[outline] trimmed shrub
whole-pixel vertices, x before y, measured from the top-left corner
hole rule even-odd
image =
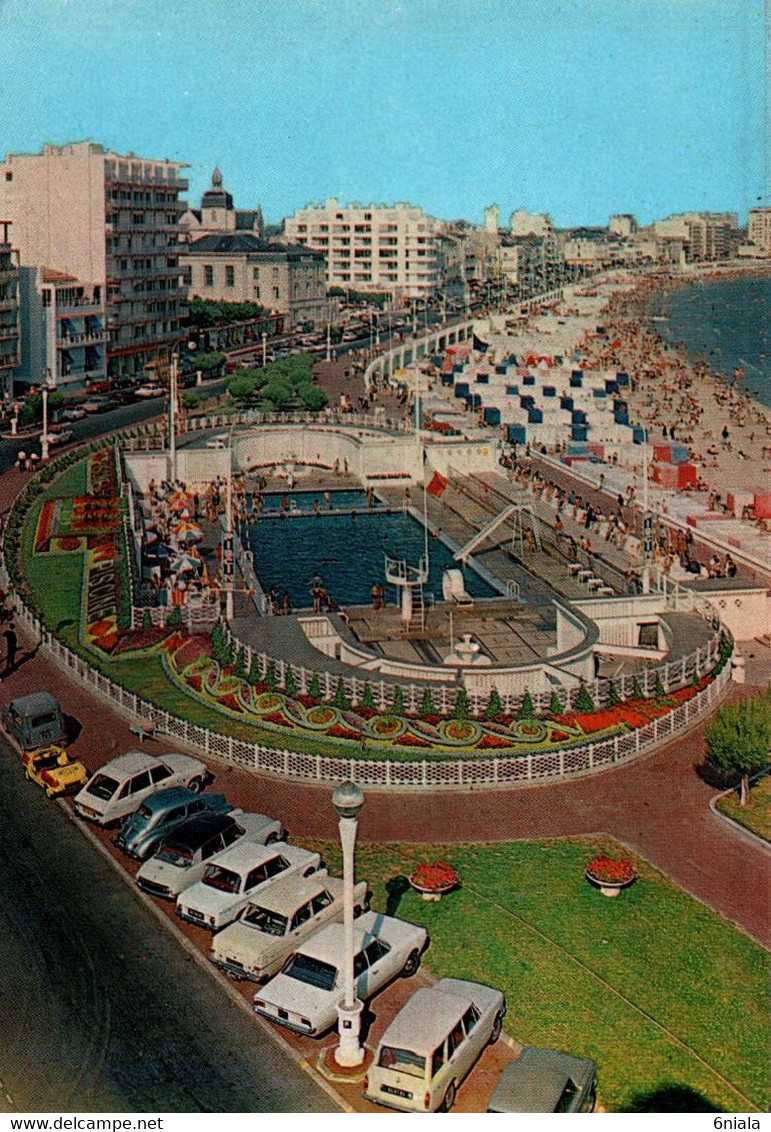
[[[458,690],[455,702],[450,716],[455,719],[462,720],[468,719],[469,715],[469,702],[468,693],[465,687],[462,687]]]
[[[595,704],[585,684],[581,684],[575,700],[574,706],[577,712],[584,714],[590,713],[595,710]]]
[[[308,688],[308,694],[310,698],[320,700],[322,695],[321,690],[320,678],[318,673],[314,673],[310,681]]]
[[[536,718],[535,708],[529,691],[526,691],[521,704],[516,714],[516,720],[532,720]]]
[[[607,707],[615,707],[621,702],[618,691],[612,679],[608,684],[607,693]]]
[[[501,697],[497,689],[493,688],[491,691],[488,703],[485,712],[485,719],[495,719],[502,711],[502,702]]]
[[[436,710],[433,699],[432,693],[430,688],[426,688],[424,691],[419,711],[422,716],[431,716],[436,715]]]
[[[552,715],[561,715],[564,711],[564,707],[556,691],[553,690],[550,697],[549,710]]]

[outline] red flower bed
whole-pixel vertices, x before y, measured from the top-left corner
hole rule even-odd
[[[511,746],[510,742],[503,738],[488,734],[484,734],[476,745],[477,749],[494,749],[507,748]]]
[[[156,627],[128,630],[121,638],[115,650],[116,654],[148,648],[165,639],[169,631],[164,627],[158,626]]]
[[[449,862],[440,859],[432,863],[430,862],[419,864],[409,878],[410,883],[415,887],[421,890],[431,891],[446,890],[455,886],[459,883],[459,875],[455,869]]]
[[[405,734],[393,740],[394,745],[401,745],[413,747],[427,748],[433,746],[430,742],[419,737],[409,734]]]
[[[599,854],[586,865],[586,873],[591,879],[600,884],[629,884],[636,878],[636,871],[630,859],[620,859],[612,858],[604,854]]]
[[[236,695],[232,693],[227,693],[218,697],[219,702],[225,707],[239,714],[243,714],[243,709]]]
[[[357,740],[361,738],[360,733],[355,731],[340,724],[335,724],[326,731],[327,737]]]
[[[209,635],[200,635],[189,638],[174,654],[174,661],[177,668],[181,670],[198,659],[202,656],[209,656],[211,653],[211,644]]]

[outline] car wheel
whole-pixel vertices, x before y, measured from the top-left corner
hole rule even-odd
[[[440,1112],[445,1113],[450,1111],[454,1103],[456,1094],[456,1087],[455,1082],[451,1082],[448,1087],[439,1109]]]
[[[200,777],[193,777],[188,784],[188,788],[198,795],[204,790],[204,780]]]
[[[420,952],[416,949],[410,953],[401,972],[401,977],[407,978],[413,976],[417,971],[420,965]]]
[[[497,1042],[501,1035],[503,1022],[503,1015],[499,1012],[495,1017],[489,1041],[489,1044],[493,1044]]]

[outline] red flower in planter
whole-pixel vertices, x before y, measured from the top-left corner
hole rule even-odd
[[[457,885],[460,880],[459,875],[455,869],[448,861],[438,860],[432,863],[430,862],[419,864],[409,878],[410,883],[419,890],[436,891],[448,889]]]
[[[616,859],[600,853],[586,865],[586,873],[591,879],[600,884],[630,884],[636,877],[636,871],[631,859]]]

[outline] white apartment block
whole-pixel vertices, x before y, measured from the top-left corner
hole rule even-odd
[[[553,235],[554,231],[553,221],[549,214],[533,214],[521,209],[513,211],[510,217],[510,232],[512,236],[526,236],[533,235],[545,238]]]
[[[178,252],[178,221],[186,205],[178,198],[188,185],[179,175],[184,166],[176,162],[145,159],[132,154],[118,155],[88,141],[59,146],[46,145],[40,154],[9,154],[0,165],[0,214],[13,222],[13,239],[23,265],[44,267],[74,276],[77,280],[101,288],[106,300],[109,375],[140,375],[144,364],[170,351],[182,334],[181,319],[185,313],[185,291],[181,285]]]
[[[104,380],[107,373],[106,349],[108,338],[103,288],[98,285],[84,284],[68,274],[39,267],[21,267],[20,272],[21,310],[21,361],[14,375],[17,380],[36,386],[45,382],[63,392],[84,388],[88,382]]]
[[[360,291],[389,292],[397,300],[428,295],[440,286],[440,260],[437,244],[438,224],[421,209],[405,204],[367,206],[356,204],[341,206],[334,198],[321,205],[301,209],[285,221],[285,239],[288,244],[302,244],[322,252],[326,259],[327,285]]]
[[[771,255],[771,207],[761,207],[750,210],[748,216],[748,241],[758,249],[757,254],[765,256]]]

